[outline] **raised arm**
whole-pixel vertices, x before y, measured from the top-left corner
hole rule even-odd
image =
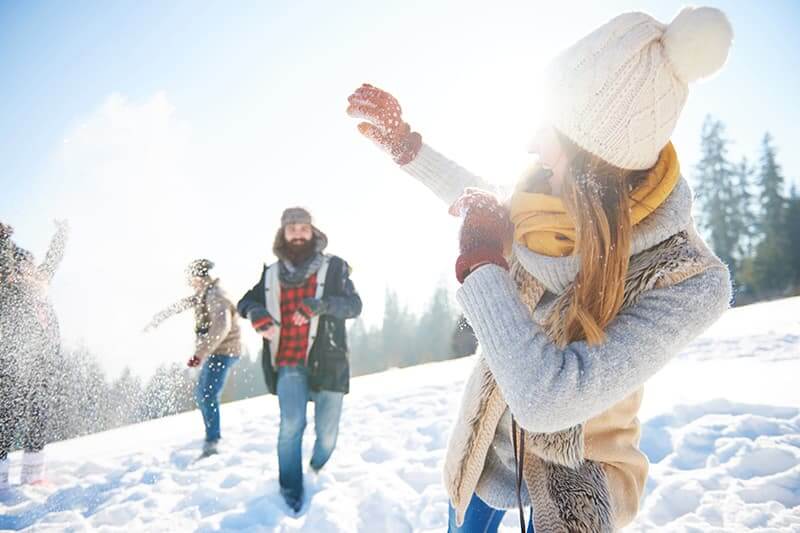
[[[196,297],[190,296],[181,299],[154,315],[150,322],[145,326],[144,331],[148,332],[156,328],[167,319],[193,307],[196,302]]]
[[[347,111],[350,116],[366,120],[358,124],[358,131],[392,156],[393,160],[405,171],[420,181],[449,206],[459,197],[465,188],[473,187],[496,192],[496,187],[447,158],[423,142],[420,134],[411,130],[409,124],[403,121],[401,108],[397,100],[389,93],[365,83],[348,98],[349,106]]]
[[[39,278],[48,282],[52,279],[63,258],[65,247],[69,232],[69,227],[66,221],[56,221],[57,230],[52,239],[44,260],[38,267]]]

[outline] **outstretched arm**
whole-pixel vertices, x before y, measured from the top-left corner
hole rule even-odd
[[[184,311],[193,307],[195,303],[195,296],[190,296],[182,299],[170,305],[170,306],[155,314],[151,321],[145,326],[144,331],[148,332],[156,328],[167,319]]]

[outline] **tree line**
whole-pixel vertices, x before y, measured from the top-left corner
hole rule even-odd
[[[721,121],[708,115],[703,125],[701,136],[701,158],[694,170],[692,179],[697,197],[697,214],[698,224],[715,252],[730,268],[735,283],[735,303],[739,305],[770,299],[800,294],[800,196],[794,183],[788,189],[777,155],[772,136],[765,132],[755,163],[746,157],[734,162],[729,153],[731,142]]]

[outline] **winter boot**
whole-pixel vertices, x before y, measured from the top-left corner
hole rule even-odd
[[[302,493],[299,497],[291,494],[287,491],[282,488],[281,493],[288,507],[296,514],[301,510],[303,503],[303,498]]]
[[[45,456],[44,451],[32,452],[25,451],[23,455],[23,463],[21,475],[21,484],[36,484],[44,482],[45,460]]]
[[[216,440],[212,441],[204,441],[201,457],[207,457],[219,453],[218,446],[219,441]]]

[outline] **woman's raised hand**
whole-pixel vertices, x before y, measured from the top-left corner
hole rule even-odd
[[[349,106],[346,111],[351,117],[367,120],[358,124],[359,132],[377,144],[380,148],[389,153],[397,164],[404,165],[413,161],[422,146],[422,139],[419,133],[411,131],[410,126],[402,120],[402,110],[397,100],[387,92],[368,84],[364,84],[348,97]]]

